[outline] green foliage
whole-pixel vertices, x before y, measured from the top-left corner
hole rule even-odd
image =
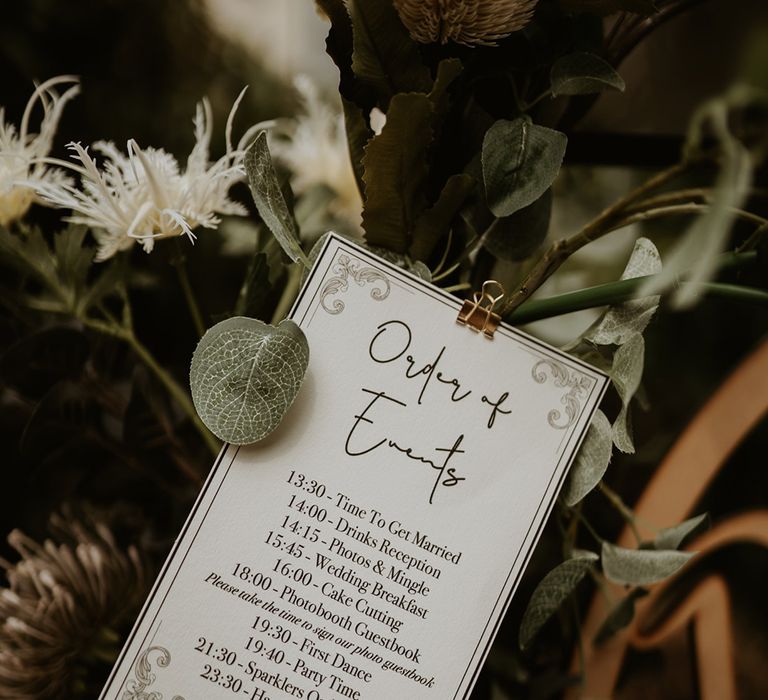
[[[348,5],[353,27],[353,43],[352,66],[354,73],[362,83],[371,86],[377,94],[379,106],[386,111],[390,101],[397,93],[410,92],[427,92],[432,84],[428,68],[422,64],[417,47],[410,38],[390,0],[350,0]]]
[[[599,56],[584,52],[575,52],[562,57],[553,64],[550,74],[551,91],[554,96],[563,95],[577,95],[597,93],[607,89],[612,89],[622,92],[626,89],[624,81],[612,66]]]
[[[392,98],[387,116],[387,121],[381,133],[366,145],[364,160],[365,203],[363,215],[363,224],[368,242],[401,253],[407,252],[412,240],[417,218],[425,207],[424,185],[428,172],[426,157],[434,135],[432,124],[433,109],[429,96],[419,93],[401,93]]]
[[[422,211],[415,222],[413,240],[410,249],[411,256],[418,259],[427,259],[439,241],[450,228],[451,223],[469,195],[476,185],[475,179],[466,173],[460,173],[451,176],[445,184],[436,202],[430,207]]]
[[[306,338],[300,328],[290,320],[284,320],[276,327],[251,318],[235,317],[221,322],[208,330],[199,343],[193,356],[190,371],[190,385],[195,408],[206,425],[218,438],[233,444],[249,444],[264,438],[276,428],[293,402],[302,384],[309,358],[309,348]]]
[[[99,266],[98,274],[91,269],[95,251],[86,241],[87,229],[81,226],[71,226],[53,236],[53,247],[49,245],[41,231],[35,227],[23,234],[14,234],[0,226],[0,262],[36,284],[37,288],[22,292],[15,298],[17,302],[38,310],[71,315],[82,320],[89,310],[103,302],[106,298],[119,292],[124,278],[124,270],[117,260]],[[15,293],[7,291],[9,298]]]
[[[660,298],[656,295],[646,296],[609,307],[603,315],[584,335],[584,339],[600,345],[623,345],[634,335],[644,331],[658,307]],[[660,273],[662,268],[660,257],[655,245],[649,239],[640,237],[635,243],[631,256],[620,279],[625,280]]]
[[[584,498],[599,483],[606,471],[611,458],[613,444],[611,425],[605,414],[597,409],[590,425],[586,436],[578,452],[563,491],[563,499],[567,506],[573,506]]]
[[[546,190],[544,194],[531,204],[515,212],[509,216],[498,219],[490,226],[488,232],[483,241],[484,247],[496,257],[501,260],[514,261],[522,261],[529,257],[545,240],[548,233],[551,215],[552,201],[551,188]]]
[[[626,453],[634,453],[635,450],[632,435],[629,409],[631,400],[639,387],[643,372],[645,343],[641,334],[634,334],[622,345],[615,351],[611,373],[611,378],[622,402],[622,407],[613,425],[613,441],[618,449]]]
[[[246,152],[244,162],[250,189],[259,214],[265,224],[273,234],[287,255],[295,262],[301,262],[309,268],[309,263],[301,247],[295,220],[289,209],[277,178],[267,144],[267,134],[262,130]]]
[[[673,549],[678,549],[685,539],[691,535],[703,529],[708,524],[709,516],[706,512],[687,520],[675,526],[663,529],[658,532],[653,543],[654,548],[658,550]]]
[[[626,596],[614,606],[596,632],[594,640],[594,644],[598,646],[604,643],[622,629],[628,626],[634,618],[636,601],[648,594],[648,590],[641,588],[635,588]]]
[[[645,294],[659,293],[674,288],[679,277],[685,273],[688,281],[673,294],[672,302],[678,308],[688,308],[698,301],[703,293],[703,284],[711,279],[717,270],[718,260],[726,245],[732,227],[749,193],[753,172],[753,160],[750,151],[732,132],[730,126],[732,111],[760,104],[768,106],[768,96],[748,88],[736,88],[730,92],[705,104],[695,115],[689,130],[687,149],[690,155],[700,150],[711,129],[719,143],[721,166],[707,210],[693,221],[666,259],[664,271],[643,287],[641,292]]]
[[[598,559],[596,554],[589,552],[584,552],[582,556],[564,561],[547,574],[537,586],[525,611],[519,632],[519,646],[524,649],[528,647],[542,627],[576,588]]]
[[[482,148],[482,167],[488,205],[496,217],[505,217],[531,204],[544,194],[557,176],[565,153],[567,138],[563,133],[532,123],[528,117],[519,117],[513,121],[499,120],[486,133]]]
[[[602,542],[602,563],[603,571],[607,578],[616,583],[630,585],[646,585],[660,581],[672,575],[685,565],[696,554],[671,550],[629,549],[620,547],[606,541]]]

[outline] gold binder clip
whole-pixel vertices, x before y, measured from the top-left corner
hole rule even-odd
[[[486,337],[492,338],[501,320],[500,316],[493,310],[497,303],[502,300],[505,295],[504,289],[500,283],[494,280],[490,280],[483,283],[481,291],[473,293],[473,300],[466,300],[463,305],[457,317],[457,322],[463,325],[467,325],[475,331],[482,331]]]

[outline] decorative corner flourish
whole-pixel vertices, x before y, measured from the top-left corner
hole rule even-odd
[[[569,370],[564,364],[551,359],[542,359],[533,366],[532,377],[536,382],[541,384],[545,383],[550,375],[553,379],[555,386],[570,389],[561,397],[561,402],[565,407],[564,411],[565,415],[558,409],[552,409],[547,416],[548,422],[551,427],[561,430],[566,429],[575,423],[581,411],[581,403],[592,387],[592,379],[576,371]]]
[[[163,700],[163,695],[157,691],[145,692],[156,680],[156,674],[152,672],[152,665],[148,657],[154,652],[158,652],[157,666],[163,668],[169,666],[171,662],[171,654],[166,648],[159,646],[151,646],[142,652],[135,663],[134,670],[135,679],[129,680],[120,700]],[[183,696],[175,695],[172,700],[184,700]]]
[[[372,267],[365,266],[358,262],[353,260],[347,254],[342,254],[332,268],[333,275],[326,280],[320,292],[320,304],[327,313],[336,315],[341,313],[345,307],[345,303],[340,299],[334,299],[330,306],[326,303],[327,298],[334,295],[347,293],[349,287],[349,279],[353,280],[358,286],[363,287],[370,284],[376,285],[371,291],[371,297],[378,302],[387,298],[390,292],[390,281],[384,274]]]

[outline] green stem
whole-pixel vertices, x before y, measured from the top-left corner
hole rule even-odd
[[[288,280],[270,322],[274,325],[281,321],[286,317],[298,294],[300,288],[303,269],[300,265],[296,264],[289,268],[288,276]]]
[[[156,360],[149,350],[132,334],[127,334],[124,338],[138,356],[155,375],[191,420],[206,443],[213,455],[218,455],[221,445],[216,438],[207,428],[197,413],[188,392],[179,385],[176,381]]]
[[[126,342],[147,367],[157,378],[176,401],[184,412],[191,420],[213,455],[218,455],[221,446],[217,439],[208,429],[199,417],[188,392],[160,365],[148,349],[136,337],[131,330],[120,326],[115,322],[109,323],[88,317],[81,319],[84,324],[91,329]]]
[[[637,541],[638,545],[642,543],[642,538],[636,524],[634,512],[625,504],[622,498],[601,480],[598,485],[600,492],[604,494],[611,504],[617,509],[629,526],[633,533]]]
[[[206,326],[189,279],[186,262],[186,257],[179,247],[176,255],[172,261],[172,265],[175,267],[178,279],[188,307],[198,337],[202,337],[206,330]]]
[[[656,277],[653,275],[616,281],[543,299],[530,300],[504,317],[505,321],[518,325],[589,308],[618,304],[638,298],[638,292],[645,282]],[[768,306],[768,293],[761,289],[721,283],[703,283],[705,294],[711,296]],[[744,264],[754,259],[754,254],[735,254],[724,258],[721,269]]]

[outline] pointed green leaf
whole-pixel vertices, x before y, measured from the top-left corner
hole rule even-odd
[[[428,172],[426,155],[433,138],[431,102],[426,95],[418,93],[396,94],[391,101],[386,123],[381,133],[368,142],[363,160],[365,191],[363,226],[369,244],[383,247],[404,254],[410,246],[416,221],[425,207],[423,187]]]
[[[629,625],[634,618],[636,600],[647,595],[648,591],[642,588],[635,588],[617,604],[613,608],[599,628],[594,639],[594,643],[597,647],[609,639],[615,634]]]
[[[538,585],[534,591],[523,617],[519,633],[519,644],[522,649],[526,649],[543,626],[574,590],[587,573],[594,565],[598,558],[596,554],[585,551],[584,556],[568,560],[562,563],[549,572]]]
[[[644,331],[658,307],[660,297],[657,294],[628,301],[609,308],[602,317],[584,334],[584,339],[600,345],[622,345],[633,335]],[[649,275],[658,274],[662,268],[659,254],[654,244],[647,238],[639,238],[636,242],[628,263],[620,279],[624,280]]]
[[[302,262],[305,266],[309,266],[308,260],[301,247],[295,222],[288,208],[278,180],[267,144],[267,135],[265,131],[261,131],[245,153],[244,162],[250,189],[260,216],[290,258],[295,262]]]
[[[482,164],[487,202],[492,212],[498,217],[505,217],[534,202],[548,189],[557,176],[566,150],[567,138],[560,132],[534,124],[526,117],[521,117],[513,121],[499,120],[486,133],[482,148]]]
[[[602,545],[602,560],[603,570],[607,578],[616,583],[630,585],[646,585],[660,581],[674,574],[696,554],[671,550],[627,549],[604,541]]]
[[[206,332],[195,350],[190,369],[190,383],[194,405],[204,423],[218,438],[233,444],[249,444],[264,438],[276,428],[295,399],[304,378],[309,358],[308,343],[302,330],[290,320],[284,320],[276,327],[246,317],[234,317],[217,324]]]
[[[428,68],[422,63],[418,47],[408,34],[390,0],[349,0],[348,7],[352,21],[353,37],[352,68],[360,81],[373,87],[379,97],[379,104],[385,112],[390,99],[399,92],[428,92],[432,83]]]
[[[597,409],[593,418],[585,438],[577,454],[563,492],[563,499],[568,506],[573,506],[584,498],[598,483],[604,475],[610,461],[613,446],[611,425],[604,413]]]
[[[675,526],[663,529],[658,532],[653,544],[654,548],[658,550],[669,549],[673,550],[677,549],[688,536],[704,528],[708,522],[709,516],[707,512],[689,519]]]
[[[613,425],[613,437],[614,443],[619,450],[626,453],[634,453],[634,446],[631,433],[631,425],[629,421],[629,410],[630,402],[639,387],[642,376],[644,364],[644,339],[639,333],[631,336],[624,345],[620,346],[615,352],[611,372],[611,379],[622,402],[622,408]]]
[[[562,57],[553,64],[550,74],[550,82],[553,95],[576,95],[596,93],[606,89],[611,89],[623,92],[625,88],[625,82],[612,66],[599,56],[584,52],[576,52]]]

